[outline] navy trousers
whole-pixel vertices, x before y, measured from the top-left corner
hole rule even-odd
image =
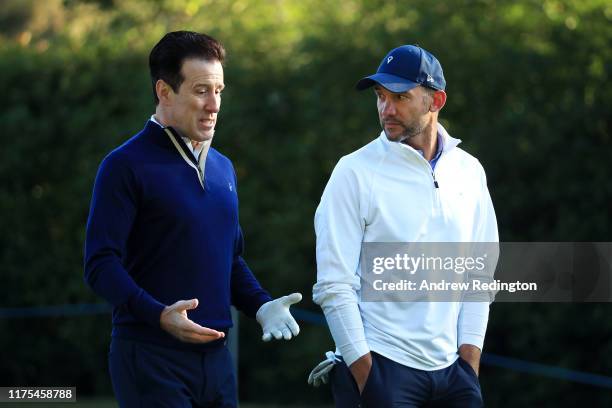
[[[225,345],[203,352],[182,351],[142,342],[112,338],[109,356],[109,366],[114,392],[120,406],[132,408],[145,407],[159,408],[164,407],[172,408],[213,407],[237,407],[236,383],[231,356]]]
[[[373,407],[380,408],[394,407],[409,408],[425,407],[430,408],[478,408],[483,407],[483,403],[479,381],[472,367],[464,360],[460,358],[448,368],[432,371],[425,371],[411,368],[400,364],[372,351],[372,368],[361,395],[359,394],[357,385],[346,364],[342,361],[336,364],[331,373],[331,384],[335,403],[337,408]]]

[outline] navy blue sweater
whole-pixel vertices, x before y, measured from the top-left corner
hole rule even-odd
[[[243,238],[239,223],[235,173],[231,161],[211,147],[206,158],[203,186],[196,169],[186,161],[193,157],[175,131],[170,135],[158,125],[149,121],[143,130],[108,155],[100,165],[95,183],[88,222],[85,247],[85,279],[94,291],[113,305],[113,336],[156,343],[182,349],[205,349],[206,345],[194,345],[181,342],[160,328],[160,315],[164,307],[180,300],[199,299],[199,308],[188,312],[189,319],[203,326],[225,331],[232,325],[230,303],[253,318],[261,304],[270,300],[268,293],[263,290],[242,258]],[[181,155],[178,148],[189,154]]]

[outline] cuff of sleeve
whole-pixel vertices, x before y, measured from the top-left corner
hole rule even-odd
[[[340,347],[340,351],[345,362],[349,366],[361,357],[366,354],[370,352],[369,346],[365,340],[362,341],[356,342],[341,348]]]
[[[145,290],[141,289],[129,302],[130,311],[139,319],[145,321],[151,325],[158,328],[160,327],[160,316],[163,310],[166,306],[155,299],[149,294]]]
[[[459,346],[463,345],[464,344],[469,344],[478,347],[482,352],[484,340],[484,336],[476,334],[466,333],[462,333],[464,334],[459,334]]]

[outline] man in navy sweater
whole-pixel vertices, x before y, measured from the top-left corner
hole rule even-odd
[[[94,291],[113,305],[113,328],[109,359],[110,372],[116,397],[122,407],[197,407],[204,406],[233,407],[237,405],[235,376],[226,343],[226,335],[232,325],[230,304],[256,320],[262,325],[264,342],[274,338],[288,340],[299,333],[299,328],[289,311],[289,306],[301,300],[301,294],[297,293],[274,300],[260,285],[241,256],[244,243],[239,221],[236,177],[231,161],[210,146],[213,136],[224,83],[222,63],[226,54],[223,46],[213,38],[204,34],[182,31],[166,34],[150,53],[149,62],[156,109],[144,129],[105,157],[100,166],[95,183],[88,222],[85,249],[85,279]]]

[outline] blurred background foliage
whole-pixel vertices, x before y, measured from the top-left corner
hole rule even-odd
[[[446,71],[448,100],[441,120],[453,136],[463,139],[462,147],[479,158],[486,170],[503,241],[611,241],[611,105],[612,4],[605,0],[448,0],[439,2],[366,0],[317,1],[105,0],[1,0],[0,5],[0,135],[0,308],[101,302],[82,283],[82,246],[92,185],[99,162],[107,152],[139,130],[154,109],[148,75],[147,59],[150,48],[168,31],[184,29],[206,32],[220,39],[227,47],[226,88],[214,145],[233,160],[238,173],[242,223],[247,243],[246,257],[259,279],[276,296],[298,290],[306,295],[301,307],[318,312],[309,297],[315,277],[313,214],[331,170],[339,158],[375,138],[379,131],[373,94],[353,91],[355,81],[373,72],[389,48],[408,43],[418,44],[436,54]],[[109,316],[15,320],[0,320],[0,385],[77,385],[80,395],[111,394],[105,361],[111,322]],[[485,351],[605,375],[612,375],[612,307],[608,304],[493,304]],[[261,344],[258,324],[243,318],[240,331],[240,396],[242,401],[312,404],[331,401],[329,388],[310,390],[305,383],[309,371],[333,345],[327,330],[303,323],[301,336],[289,343]],[[481,380],[487,406],[612,406],[609,390],[483,366]]]

